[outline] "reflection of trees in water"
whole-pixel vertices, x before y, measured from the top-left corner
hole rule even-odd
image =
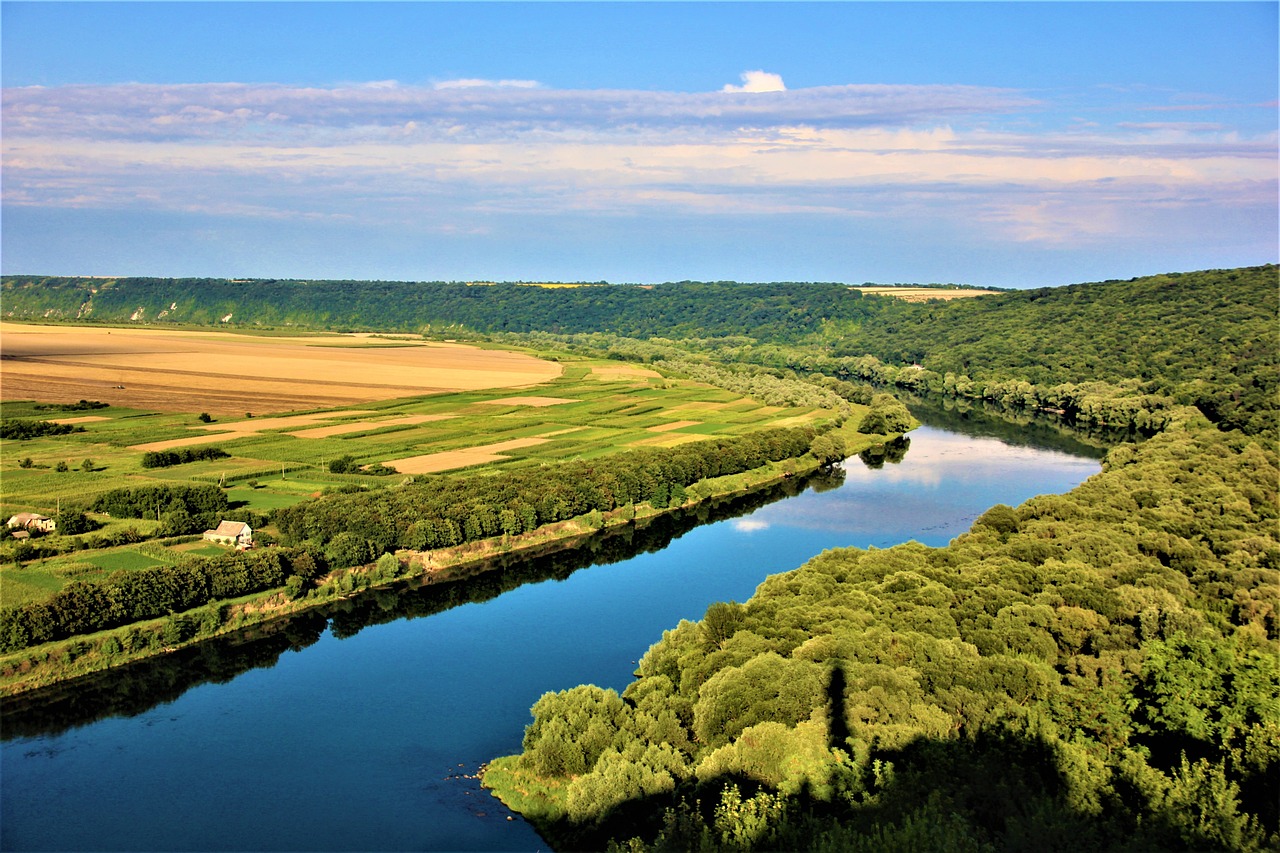
[[[870,469],[882,469],[885,463],[897,464],[903,460],[910,446],[910,438],[904,435],[891,441],[867,449],[859,453],[859,459]]]
[[[1108,449],[1122,442],[1140,440],[1148,436],[1126,430],[1101,427],[1078,427],[1051,413],[1034,410],[1004,408],[994,403],[937,397],[925,397],[899,393],[913,415],[923,424],[972,437],[996,438],[1011,446],[1029,446],[1097,459],[1102,458]]]
[[[533,557],[514,553],[450,571],[448,580],[414,578],[192,646],[6,699],[0,711],[0,728],[4,740],[55,734],[113,716],[136,716],[160,704],[172,702],[188,690],[205,683],[225,683],[250,670],[273,667],[284,652],[301,650],[317,642],[327,628],[339,639],[353,636],[366,627],[402,619],[429,616],[463,604],[487,601],[524,584],[566,578],[581,568],[625,561],[641,554],[660,551],[697,526],[749,514],[765,505],[797,495],[809,487],[825,492],[843,483],[844,471],[834,469],[791,479],[744,496],[709,502],[654,518],[645,523],[601,531],[579,542],[575,547]]]

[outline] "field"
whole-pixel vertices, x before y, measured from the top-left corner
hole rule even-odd
[[[6,441],[0,461],[0,516],[26,510],[52,515],[61,507],[85,505],[97,494],[119,487],[155,483],[210,483],[223,485],[232,503],[264,514],[339,486],[387,487],[413,476],[483,466],[485,470],[599,456],[634,447],[674,445],[703,438],[816,421],[831,416],[824,410],[773,407],[701,383],[665,378],[649,369],[553,353],[556,363],[516,353],[453,347],[446,350],[455,360],[467,352],[480,364],[496,365],[495,386],[511,378],[510,365],[524,363],[552,375],[538,384],[526,380],[519,388],[497,387],[372,398],[388,389],[382,384],[348,404],[272,415],[256,400],[257,416],[219,416],[204,424],[195,414],[213,408],[192,398],[190,410],[175,412],[118,404],[86,414],[50,403],[65,398],[59,393],[29,393],[35,400],[14,400],[10,390],[7,352],[0,410],[4,417],[64,421],[85,430],[65,435]],[[129,549],[101,558],[98,552],[77,552],[17,569],[0,567],[0,605],[49,594],[70,580],[145,565],[152,559]],[[142,467],[145,452],[184,447],[219,447],[231,456],[158,468]],[[133,346],[134,362],[120,349],[106,349],[120,366],[146,382],[151,350]],[[397,470],[392,476],[331,472],[329,462],[348,457],[361,467],[379,463]],[[370,349],[300,350],[327,365],[347,358],[360,365]],[[271,341],[286,351],[300,340]],[[74,399],[98,399],[87,389]],[[148,347],[159,343],[155,336],[142,337]],[[428,354],[437,348],[414,347],[409,350]]]
[[[89,398],[120,406],[168,412],[209,412],[214,414],[275,413],[442,392],[534,385],[554,379],[560,366],[524,354],[448,343],[385,339],[364,335],[333,335],[302,337],[267,337],[227,333],[125,328],[96,328],[0,323],[0,398],[68,402]]]
[[[995,294],[998,291],[960,288],[945,288],[881,286],[854,287],[865,295],[887,295],[910,302],[923,302],[933,299],[949,300]]]

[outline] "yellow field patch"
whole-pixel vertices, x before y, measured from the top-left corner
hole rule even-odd
[[[283,338],[148,328],[96,328],[0,323],[0,397],[58,402],[94,399],[115,405],[170,412],[207,411],[216,414],[252,412],[268,413],[435,393],[533,385],[559,377],[562,366],[519,353],[454,344],[423,343],[411,346],[335,348],[331,345],[357,339],[339,335]]]
[[[884,287],[856,287],[852,289],[861,291],[864,295],[887,295],[910,302],[923,302],[932,299],[938,299],[947,300],[988,295],[994,295],[997,291],[985,290],[882,286]]]
[[[50,419],[50,422],[65,425],[73,425],[94,422],[108,421],[112,419],[105,416],[80,416],[76,417],[54,419]]]
[[[704,440],[708,436],[684,433],[685,434],[659,435],[630,442],[631,446],[646,446],[669,447],[696,441]]]
[[[551,439],[543,437],[527,437],[478,447],[448,451],[384,461],[384,465],[391,467],[404,474],[424,474],[456,469],[505,460],[511,457],[503,455],[505,451],[518,449],[544,443]]]
[[[650,427],[646,429],[651,432],[665,432],[678,429],[685,427],[699,425],[701,421],[683,420]]]
[[[215,434],[209,434],[152,442],[130,446],[130,449],[142,451],[158,451],[238,439],[258,435],[254,432],[240,431],[231,431]]]
[[[159,441],[130,446],[132,450],[156,451],[256,436],[268,430],[285,429],[322,423],[340,418],[352,417],[373,414],[373,410],[344,410],[339,412],[315,413],[275,418],[258,418],[230,421],[225,423],[201,424],[191,428],[212,434]],[[364,429],[363,424],[353,425]]]
[[[660,374],[650,369],[636,366],[621,365],[615,366],[592,366],[591,373],[593,378],[605,380],[640,378],[662,378]]]
[[[312,428],[288,433],[289,435],[300,438],[323,438],[371,430],[389,426],[412,425],[454,418],[457,415],[447,414],[433,414],[431,415],[412,415],[382,420],[364,421]]]
[[[538,396],[518,396],[492,400],[478,401],[482,404],[497,405],[520,405],[534,407],[542,407],[579,402],[579,400],[568,398],[562,398]]]

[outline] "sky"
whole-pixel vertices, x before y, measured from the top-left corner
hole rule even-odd
[[[1277,2],[508,3],[0,2],[0,271],[9,274],[626,282],[695,280],[959,283],[1028,288],[1278,261]]]

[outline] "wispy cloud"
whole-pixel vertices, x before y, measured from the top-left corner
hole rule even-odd
[[[497,89],[511,88],[518,89],[535,89],[541,87],[537,81],[530,80],[510,79],[494,80],[471,78],[463,78],[436,82],[432,87],[437,90],[460,89],[474,89],[478,88]]]
[[[367,223],[412,223],[428,232],[472,233],[490,229],[492,215],[560,214],[734,216],[797,215],[946,221],[988,239],[1058,245],[1141,239],[1149,228],[1168,228],[1173,210],[1274,208],[1276,134],[1245,137],[1225,123],[1084,122],[1039,128],[1037,117],[1052,105],[1021,91],[977,86],[846,85],[787,90],[778,74],[748,70],[740,85],[703,93],[549,89],[532,80],[458,79],[411,87],[392,80],[325,88],[248,84],[63,86],[10,88],[3,92],[5,201],[10,205],[219,211],[246,218],[354,218]]]
[[[378,128],[400,127],[410,120],[424,131],[440,136],[504,137],[520,132],[579,130],[604,133],[650,129],[693,132],[709,128],[763,128],[795,124],[826,127],[897,126],[949,116],[994,114],[1028,108],[1036,102],[1022,93],[985,87],[857,85],[820,87],[791,91],[755,89],[715,93],[542,89],[533,81],[456,80],[423,87],[388,85],[323,88],[240,84],[75,86],[10,88],[3,93],[6,128],[27,135],[92,138],[169,139],[229,134],[275,140],[286,131],[311,132],[324,128],[349,135]]]

